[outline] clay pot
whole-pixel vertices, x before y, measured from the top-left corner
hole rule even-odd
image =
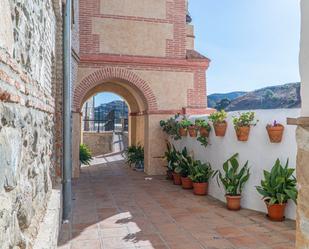
[[[173,180],[173,171],[171,170],[167,170],[166,174],[166,178],[169,180]]]
[[[220,137],[224,137],[226,133],[227,127],[227,122],[224,122],[220,123],[216,123],[214,124],[214,128],[216,136]]]
[[[208,128],[202,127],[199,128],[200,136],[205,137],[209,137],[209,131],[206,129]]]
[[[238,139],[238,141],[248,141],[249,136],[250,132],[250,128],[252,127],[249,126],[246,126],[242,127],[237,127],[235,128],[237,137]]]
[[[193,183],[194,193],[196,195],[207,195],[208,193],[208,183],[206,182],[204,183]]]
[[[280,124],[276,125],[278,126],[268,126],[266,127],[271,143],[280,143],[282,140],[284,130],[284,126]]]
[[[188,130],[190,137],[197,137],[197,130],[195,126],[190,126],[188,129]]]
[[[184,189],[191,189],[193,188],[193,184],[192,180],[188,177],[181,177],[182,187]]]
[[[188,130],[186,128],[180,127],[179,130],[179,135],[183,137],[186,137],[188,133]]]
[[[227,207],[230,210],[237,211],[241,209],[241,205],[240,204],[241,200],[241,196],[240,195],[238,196],[234,196],[226,195]]]
[[[273,221],[283,221],[284,219],[284,215],[285,211],[286,203],[280,204],[276,204],[270,205],[266,202],[264,203],[266,204],[268,211],[268,218]]]
[[[182,184],[181,179],[181,175],[177,173],[173,172],[172,175],[173,175],[173,179],[174,185],[181,185]]]

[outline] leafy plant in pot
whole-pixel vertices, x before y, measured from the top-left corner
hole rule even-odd
[[[134,165],[134,169],[137,171],[144,171],[144,147],[140,145],[131,145],[133,146],[129,146],[125,151],[125,157],[127,162],[130,166]]]
[[[193,160],[191,156],[187,154],[187,149],[185,155],[184,153],[178,154],[178,163],[175,169],[175,172],[179,174],[180,174],[181,178],[182,187],[185,189],[191,189],[193,188],[193,184],[191,179],[188,176],[190,175],[193,162]]]
[[[271,124],[268,124],[266,127],[271,143],[280,143],[282,140],[284,130],[284,126],[283,125],[279,123],[278,124],[276,120]]]
[[[173,181],[175,185],[180,185],[182,184],[181,177],[181,170],[180,166],[179,166],[181,162],[180,159],[182,159],[182,155],[183,157],[187,157],[188,156],[188,152],[186,146],[181,152],[177,152],[177,159],[174,165],[174,170],[172,176],[173,174]]]
[[[210,163],[202,163],[201,161],[197,160],[193,161],[193,165],[191,169],[191,172],[189,176],[193,183],[194,194],[197,195],[207,195],[208,191],[208,184],[209,180],[214,174],[214,172],[211,167]]]
[[[284,216],[285,208],[287,203],[291,198],[296,204],[297,198],[297,189],[296,187],[297,183],[296,179],[293,175],[295,169],[288,167],[289,162],[287,159],[286,165],[282,166],[280,161],[278,158],[270,172],[264,170],[264,180],[261,181],[261,186],[256,187],[257,191],[261,194],[266,205],[268,210],[268,216],[270,220],[276,221],[280,221],[284,220]]]
[[[86,144],[81,144],[80,147],[80,151],[79,155],[80,163],[86,165],[90,165],[91,160],[93,159],[92,154],[89,148]]]
[[[212,113],[209,117],[209,119],[213,124],[216,136],[223,137],[225,136],[227,128],[227,121],[226,123],[227,113],[223,110]]]
[[[233,118],[233,122],[237,137],[239,141],[248,141],[251,126],[255,126],[257,124],[258,120],[255,119],[255,113],[253,112],[243,112],[245,113],[241,113],[238,117],[234,116]]]
[[[197,119],[195,121],[195,125],[199,131],[201,137],[209,137],[209,132],[211,131],[211,127],[209,123],[205,120]]]
[[[166,120],[161,120],[160,122],[160,126],[164,132],[168,134],[170,136],[175,140],[177,140],[181,139],[181,135],[180,137],[178,130],[179,128],[177,119],[179,118],[179,114],[178,114],[173,117],[172,117],[165,121]]]
[[[167,179],[173,180],[173,173],[176,166],[176,164],[178,160],[178,153],[173,144],[172,146],[168,141],[167,144],[167,150],[164,155],[164,158],[167,162]]]
[[[184,120],[183,118],[180,122],[179,120],[178,127],[179,135],[183,137],[187,136],[188,134],[188,128],[193,125],[191,121],[186,119],[185,117]]]
[[[221,171],[217,171],[216,174],[218,173],[217,180],[219,186],[220,186],[219,181],[220,180],[225,189],[226,193],[227,207],[230,210],[240,210],[241,206],[240,204],[242,191],[245,184],[248,180],[250,176],[250,171],[248,165],[248,160],[241,169],[237,158],[239,154],[237,152],[223,164],[223,169],[224,173],[221,173]]]

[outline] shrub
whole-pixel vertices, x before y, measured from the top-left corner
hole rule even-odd
[[[92,159],[92,154],[88,146],[84,144],[81,144],[80,147],[80,156],[79,154],[80,161],[81,163],[86,165],[90,165],[90,163],[93,158]]]

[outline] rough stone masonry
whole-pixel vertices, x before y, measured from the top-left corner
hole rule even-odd
[[[56,50],[59,32],[57,24],[61,7],[61,1],[46,0],[42,1],[34,0],[0,0],[0,138],[0,249],[31,249],[39,228],[39,224],[42,220],[55,178],[55,150],[54,146],[55,120],[55,98],[58,86],[56,74],[60,69],[56,65],[61,58]]]

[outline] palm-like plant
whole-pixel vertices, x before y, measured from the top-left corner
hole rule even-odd
[[[296,203],[297,199],[297,191],[296,187],[297,183],[296,179],[293,175],[295,169],[288,167],[289,161],[288,159],[285,165],[286,166],[282,166],[280,161],[281,160],[277,159],[275,164],[270,172],[264,170],[264,180],[261,181],[261,186],[256,187],[257,191],[262,195],[264,200],[270,205],[277,204],[282,204],[287,203],[288,200],[291,199]]]
[[[80,147],[80,152],[79,159],[80,157],[80,162],[85,165],[90,165],[90,163],[92,159],[92,154],[88,146],[84,144],[81,144]]]
[[[193,161],[193,166],[191,167],[191,171],[189,177],[194,183],[204,183],[208,182],[210,178],[214,175],[214,170],[212,170],[210,163],[202,163],[201,161],[197,160],[195,161]]]
[[[219,171],[217,171],[218,174],[217,181],[220,186],[218,179],[219,181],[219,178],[224,187],[227,195],[233,196],[237,196],[241,195],[243,188],[245,184],[248,180],[250,176],[250,171],[248,165],[248,160],[245,164],[241,169],[239,163],[237,159],[238,155],[238,153],[236,153],[229,159],[223,164],[224,175]]]

